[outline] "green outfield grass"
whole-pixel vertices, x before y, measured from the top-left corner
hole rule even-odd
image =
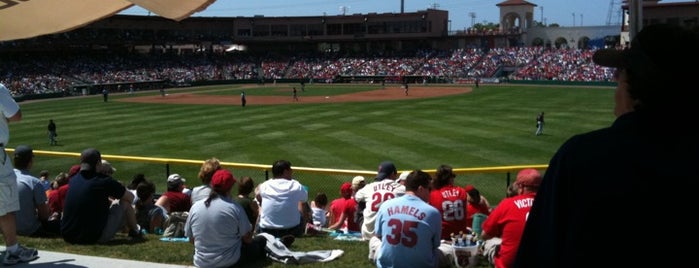
[[[214,156],[226,162],[249,163],[270,165],[276,159],[289,159],[295,167],[330,168],[374,171],[382,160],[393,160],[399,170],[420,169],[434,169],[441,164],[448,164],[456,168],[464,168],[546,164],[557,148],[570,136],[610,125],[614,118],[612,113],[614,89],[609,87],[573,87],[482,85],[471,93],[440,98],[401,100],[378,102],[255,106],[254,95],[287,95],[284,90],[296,85],[300,96],[315,94],[330,95],[373,89],[378,86],[307,85],[305,93],[300,91],[300,85],[280,84],[246,89],[249,106],[152,104],[119,102],[130,95],[111,94],[109,103],[103,103],[101,95],[22,103],[23,121],[11,124],[10,149],[22,143],[31,145],[34,149],[78,153],[88,147],[95,147],[104,154],[202,160]],[[154,259],[159,262],[191,264],[192,246],[158,242],[155,238],[133,248],[137,257],[115,255],[119,257],[139,259],[163,250],[173,253]],[[457,177],[457,185],[474,184],[495,205],[504,196],[506,174],[499,173],[463,174]],[[127,183],[138,171],[157,183],[159,192],[164,190],[166,168],[162,165],[112,161],[117,170],[115,177]],[[322,191],[335,199],[341,182],[351,180],[351,176],[317,176],[297,172],[296,177],[311,189],[311,193]],[[33,169],[34,174],[45,168],[53,175],[68,169],[79,160],[71,157],[38,157]],[[63,251],[76,251],[84,254],[112,256],[116,250],[101,250],[100,246],[90,247],[76,247],[33,239],[29,243],[40,248]],[[184,89],[168,89],[169,94],[186,91],[220,95],[239,95],[241,88],[238,84]],[[361,246],[349,246],[344,256],[332,263],[334,267],[354,267],[357,259],[364,261],[366,248],[362,242]],[[344,247],[348,242],[319,243],[313,238],[297,240],[300,246],[294,250]],[[191,187],[199,184],[196,177],[199,166],[169,166],[169,172],[183,174]],[[45,130],[50,118],[58,125],[59,146],[49,146]],[[535,136],[535,116],[542,111],[546,112],[546,126],[543,136]],[[265,179],[263,173],[233,169],[235,175],[251,175],[257,183]],[[160,94],[156,91],[135,94]],[[152,250],[140,247],[157,247]]]
[[[10,149],[20,144],[30,144],[34,149],[78,153],[88,147],[95,147],[105,154],[202,160],[217,156],[221,161],[270,165],[276,159],[288,159],[297,167],[331,168],[374,171],[382,160],[393,160],[399,170],[420,169],[434,169],[441,164],[449,164],[456,168],[546,164],[559,145],[571,135],[606,126],[612,123],[613,89],[536,86],[482,86],[471,93],[440,98],[387,101],[383,102],[255,106],[255,95],[286,94],[290,84],[247,89],[248,106],[243,108],[233,105],[184,105],[119,102],[130,95],[112,94],[108,103],[102,101],[101,95],[22,103],[23,121],[11,124]],[[126,182],[138,171],[157,183],[159,193],[165,189],[165,167],[161,165],[111,161],[118,170],[114,177]],[[457,179],[458,184],[474,183],[494,203],[504,196],[505,173],[460,175]],[[297,173],[297,178],[310,187],[312,192],[323,191],[334,197],[342,181],[349,181],[351,177],[315,177]],[[35,174],[45,168],[54,175],[78,162],[77,158],[57,157],[38,157],[34,169]],[[342,94],[352,91],[375,89],[376,85],[361,86],[313,84],[299,94]],[[204,94],[240,94],[240,85],[179,89],[168,89],[169,94],[188,91]],[[190,180],[189,185],[196,187],[198,166],[170,166],[169,172],[181,174]],[[46,134],[48,119],[54,119],[58,127],[60,146],[49,146]],[[535,137],[535,115],[541,111],[546,112],[546,128],[543,136]],[[234,170],[235,175],[250,175],[258,182],[264,179],[264,173]],[[156,91],[135,94],[160,94]]]

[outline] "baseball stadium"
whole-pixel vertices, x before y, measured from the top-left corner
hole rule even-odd
[[[4,146],[9,156],[18,145],[31,145],[35,156],[32,175],[47,169],[50,179],[80,163],[81,150],[95,147],[114,168],[114,178],[126,185],[139,173],[155,184],[157,194],[166,191],[168,175],[180,174],[189,189],[203,184],[197,176],[204,160],[214,157],[237,178],[249,175],[257,185],[273,177],[271,167],[276,160],[290,160],[294,178],[306,187],[310,202],[317,193],[325,193],[330,201],[339,197],[341,184],[363,175],[368,183],[374,179],[380,162],[392,161],[399,172],[419,169],[433,175],[442,163],[454,167],[456,186],[474,185],[495,208],[520,169],[533,168],[544,173],[553,154],[569,137],[610,125],[614,120],[614,69],[596,65],[591,59],[596,49],[626,47],[638,26],[628,23],[635,18],[629,3],[620,5],[624,17],[610,26],[550,27],[534,20],[535,3],[518,0],[508,0],[492,5],[502,13],[498,24],[451,31],[448,11],[433,8],[408,12],[292,17],[189,17],[196,8],[205,8],[209,0],[174,17],[122,15],[114,12],[60,29],[11,29],[0,22],[0,83],[6,86],[22,110],[22,122],[10,123],[11,140]],[[58,238],[19,237],[20,243],[42,250],[187,266],[192,265],[193,243],[161,242],[157,234],[146,234],[146,241],[135,242],[120,238],[105,245],[71,245]],[[344,255],[329,263],[308,263],[307,267],[374,267],[366,261],[366,243],[335,240],[326,236],[313,235],[296,239],[293,250],[343,249]],[[667,3],[643,0],[641,25],[669,23],[699,27],[699,2]],[[542,135],[536,135],[536,115],[546,113],[546,125]],[[55,145],[46,135],[49,119],[57,125]],[[270,260],[256,263],[250,267],[283,267],[288,265]],[[493,267],[484,257],[475,267]],[[17,9],[32,2],[12,1]]]

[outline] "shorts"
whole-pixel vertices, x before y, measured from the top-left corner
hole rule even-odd
[[[4,148],[0,147],[0,182],[9,183],[16,183],[16,176],[14,170],[13,161],[11,156],[7,154]]]
[[[18,211],[20,209],[19,200],[19,196],[17,186],[16,176],[14,172],[12,161],[9,156],[5,153],[4,149],[0,147],[0,157],[6,161],[0,161],[1,166],[0,169],[0,216],[3,216],[9,213]]]
[[[124,216],[125,212],[124,205],[120,203],[120,200],[113,200],[110,206],[107,222],[98,241],[98,243],[104,243],[112,240],[118,231],[121,230],[124,225]]]
[[[19,199],[17,187],[17,182],[8,183],[4,182],[0,182],[0,216],[4,216],[9,213],[19,211],[20,207],[19,203]]]

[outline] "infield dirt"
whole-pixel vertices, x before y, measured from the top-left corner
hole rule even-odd
[[[403,88],[397,87],[387,87],[384,89],[379,89],[339,95],[325,96],[304,96],[302,92],[299,95],[299,101],[294,101],[291,95],[291,89],[288,96],[247,96],[247,105],[269,105],[299,103],[327,103],[360,102],[398,100],[428,98],[470,93],[473,90],[469,87],[424,87],[410,86],[407,97]],[[165,96],[157,95],[135,97],[118,99],[118,101],[150,103],[196,104],[221,104],[240,105],[240,97],[236,95],[219,95],[188,93],[169,93]]]

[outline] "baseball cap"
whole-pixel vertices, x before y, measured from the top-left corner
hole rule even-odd
[[[81,154],[81,158],[80,171],[94,171],[96,167],[97,164],[100,163],[101,159],[101,155],[99,151],[93,148],[89,148],[84,150]]]
[[[340,188],[340,192],[343,193],[351,192],[352,190],[352,184],[348,182],[346,182],[342,184]]]
[[[33,151],[31,147],[27,145],[20,145],[15,148],[14,153],[14,158],[17,159],[29,159],[33,157]]]
[[[407,179],[407,178],[410,173],[410,171],[406,171],[402,172],[396,180],[396,182],[400,183],[401,182]]]
[[[98,167],[97,171],[104,174],[110,174],[116,171],[116,168],[113,167],[111,163],[106,160],[102,159],[101,161],[101,165]]]
[[[186,179],[178,174],[176,173],[172,173],[174,174],[169,175],[167,179],[167,183],[170,184],[178,184],[186,182]]]
[[[360,183],[365,182],[365,178],[363,176],[359,175],[357,176],[355,176],[352,180],[351,186],[354,187],[358,187]]]
[[[540,172],[535,169],[527,168],[529,169],[524,169],[520,171],[517,175],[515,183],[520,187],[525,186],[537,187],[541,184],[542,178]]]
[[[469,184],[470,185],[465,186],[464,189],[466,192],[470,192],[474,190],[475,188],[474,186]]]
[[[225,169],[218,169],[213,175],[210,183],[212,188],[216,191],[223,192],[230,190],[233,185],[235,184],[236,180],[233,175],[229,170]]]
[[[382,180],[397,172],[397,170],[395,166],[392,162],[388,161],[384,161],[379,165],[378,169],[378,173],[376,177],[377,180]]]

